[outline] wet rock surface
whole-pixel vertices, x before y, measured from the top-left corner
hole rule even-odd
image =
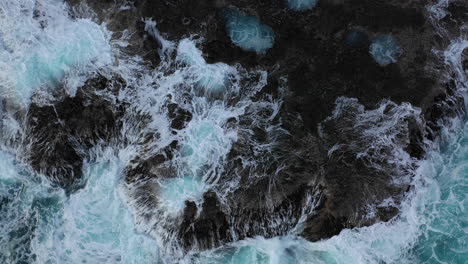
[[[409,188],[414,169],[413,159],[421,156],[424,149],[424,125],[420,117],[420,110],[412,108],[408,103],[399,105],[388,101],[382,101],[378,108],[367,110],[356,99],[342,98],[337,98],[334,113],[320,124],[321,139],[328,150],[326,163],[322,166],[324,176],[325,198],[321,207],[316,209],[316,213],[307,222],[303,235],[309,239],[316,240],[338,234],[344,228],[350,228],[372,224],[379,221],[388,221],[398,213],[398,205]]]
[[[30,105],[27,115],[27,125],[30,132],[28,140],[30,147],[28,151],[29,161],[34,169],[50,178],[53,182],[67,189],[72,190],[80,186],[81,182],[83,161],[87,156],[88,150],[99,143],[109,143],[119,132],[121,125],[119,119],[122,115],[122,110],[110,99],[103,95],[104,91],[119,90],[123,85],[122,81],[117,78],[113,81],[102,76],[98,76],[88,80],[83,86],[79,88],[74,96],[66,95],[46,104],[41,104],[34,102]]]
[[[282,98],[284,102],[276,124],[287,132],[271,134],[266,127],[252,125],[247,115],[236,121],[239,128],[247,128],[254,133],[241,135],[230,151],[221,183],[236,179],[239,187],[222,198],[211,191],[206,192],[200,207],[187,200],[182,217],[172,226],[185,249],[210,249],[238,239],[260,235],[268,237],[289,234],[292,230],[313,241],[336,235],[343,229],[368,225],[381,221],[388,221],[398,214],[398,205],[410,186],[411,171],[414,161],[424,157],[424,137],[436,138],[440,127],[439,120],[445,117],[462,113],[463,99],[457,96],[449,79],[440,80],[441,61],[432,51],[433,47],[442,48],[448,44],[447,40],[428,19],[427,3],[415,1],[352,0],[348,1],[322,0],[312,10],[298,12],[287,9],[284,1],[253,0],[161,1],[138,0],[127,10],[119,10],[115,1],[88,1],[103,21],[111,21],[111,29],[129,29],[137,34],[130,42],[129,51],[144,55],[154,64],[159,61],[154,52],[161,44],[150,37],[144,30],[142,18],[152,18],[165,38],[175,41],[195,34],[205,38],[201,48],[207,62],[239,63],[247,69],[260,68],[268,71],[268,83],[260,93]],[[224,10],[235,8],[246,14],[254,16],[274,30],[276,44],[264,54],[244,51],[233,44],[227,34],[222,14]],[[127,182],[149,181],[153,179],[174,177],[169,165],[173,153],[181,149],[175,141],[170,147],[150,157],[140,157],[133,160],[127,171]],[[369,46],[372,40],[383,35],[392,36],[403,50],[396,62],[381,67],[370,55]],[[442,18],[449,28],[458,27],[466,17],[466,2],[454,1],[449,4],[449,14]],[[378,130],[390,120],[396,122],[387,132],[395,136],[391,141],[377,143],[367,138],[369,130]],[[73,150],[71,143],[57,144],[57,148],[71,150],[63,158],[72,173],[79,165],[81,155]],[[190,114],[170,105],[174,129],[182,129],[191,119]],[[277,145],[265,152],[254,150],[253,146],[274,141]],[[283,77],[287,79],[288,92],[281,94],[279,85]],[[400,119],[397,110],[406,107],[410,114]],[[111,124],[113,119],[103,108],[105,118],[100,123]],[[338,115],[344,97],[357,99],[346,104]],[[258,164],[249,167],[241,162],[254,158]],[[348,37],[351,32],[359,32],[357,41],[349,41]],[[381,111],[381,116],[366,119],[370,114]],[[33,162],[39,170],[43,167],[39,159]],[[297,224],[304,224],[305,230],[294,230]],[[281,219],[280,223],[270,223],[272,218]],[[51,129],[60,130],[57,122]],[[90,132],[103,129],[90,127]],[[36,134],[48,128],[38,128]],[[376,144],[383,144],[377,149],[373,148]],[[417,111],[406,103],[422,110]],[[366,152],[366,156],[358,156],[362,152]],[[459,34],[449,31],[444,34]]]

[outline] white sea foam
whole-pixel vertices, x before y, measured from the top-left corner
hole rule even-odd
[[[237,118],[244,113],[246,108],[251,101],[250,97],[266,84],[266,76],[262,71],[248,73],[239,66],[231,66],[223,63],[209,64],[205,61],[201,52],[196,46],[199,42],[192,39],[183,39],[178,44],[172,43],[165,43],[169,47],[177,47],[174,61],[170,56],[162,55],[163,62],[160,67],[148,73],[136,84],[138,88],[136,94],[132,92],[125,95],[127,99],[133,101],[137,112],[146,114],[151,117],[143,133],[157,133],[159,138],[156,145],[146,147],[152,149],[144,156],[149,156],[161,150],[175,140],[179,142],[179,149],[170,163],[176,168],[175,174],[176,178],[160,179],[158,185],[161,190],[160,205],[166,208],[166,212],[180,213],[186,200],[190,200],[200,203],[203,193],[215,185],[221,174],[225,157],[231,149],[231,144],[236,140],[237,134],[235,130],[227,127],[227,121],[231,118]],[[181,108],[191,113],[191,121],[181,130],[173,130],[169,124],[167,103],[177,104]],[[250,77],[257,77],[256,81],[241,87],[241,82]]]
[[[121,158],[115,156],[109,150],[102,154],[98,162],[85,164],[85,176],[88,182],[85,188],[67,198],[63,190],[49,186],[47,180],[35,175],[27,167],[20,164],[10,155],[0,151],[1,160],[0,185],[0,200],[1,206],[0,229],[3,235],[0,239],[0,260],[4,263],[70,263],[85,261],[89,263],[151,263],[158,258],[158,253],[156,243],[147,237],[135,233],[133,219],[121,197],[119,185],[125,157],[121,153]]]
[[[8,98],[19,104],[26,104],[36,89],[51,89],[63,82],[65,77],[72,90],[84,79],[81,75],[93,71],[111,62],[111,52],[109,42],[109,37],[104,28],[87,19],[71,19],[67,11],[67,6],[60,0],[4,0],[0,4],[0,96]]]
[[[152,20],[146,20],[146,30],[162,45],[158,52],[162,61],[156,69],[148,69],[136,60],[121,60],[116,71],[122,75],[131,88],[121,92],[119,97],[131,103],[130,111],[140,116],[145,116],[145,122],[139,122],[135,129],[131,127],[135,120],[134,116],[127,120],[125,125],[131,133],[124,134],[130,141],[139,144],[149,135],[153,135],[156,140],[144,143],[137,151],[139,156],[144,159],[163,153],[167,147],[176,141],[179,145],[172,153],[172,158],[160,165],[161,169],[157,179],[151,179],[127,186],[126,193],[136,218],[137,230],[151,235],[166,252],[170,262],[184,255],[179,249],[174,223],[180,219],[186,201],[192,201],[201,207],[204,192],[214,190],[222,198],[228,189],[218,185],[218,181],[223,174],[224,164],[232,145],[237,139],[236,123],[229,123],[229,120],[238,120],[252,104],[252,98],[266,83],[266,73],[262,71],[247,71],[239,65],[229,65],[222,63],[208,64],[198,46],[202,45],[203,39],[188,38],[175,42],[165,40]],[[171,128],[169,104],[174,105],[190,113],[192,119],[181,128]]]
[[[48,223],[39,229],[41,233],[37,234],[32,243],[31,249],[37,256],[37,263],[72,263],[78,260],[89,263],[151,263],[159,257],[156,242],[141,234],[136,234],[133,218],[124,201],[121,187],[122,173],[129,156],[126,150],[122,150],[116,156],[111,149],[98,152],[97,162],[87,162],[84,166],[84,176],[87,182],[86,186],[69,197],[60,202],[61,204],[52,215],[48,216]]]
[[[147,32],[161,43],[162,65],[156,69],[144,68],[139,58],[122,58],[119,64],[110,66],[112,70],[122,75],[130,87],[117,96],[132,104],[129,110],[146,117],[144,121],[126,120],[124,137],[142,149],[114,149],[96,150],[95,159],[85,162],[84,171],[87,186],[68,197],[62,190],[52,187],[40,176],[34,175],[28,167],[18,163],[13,156],[0,151],[0,231],[8,236],[0,236],[0,260],[5,262],[48,263],[72,263],[78,261],[93,263],[152,263],[156,261],[174,263],[172,256],[158,254],[157,245],[178,250],[174,235],[169,232],[171,223],[181,215],[185,200],[194,201],[200,205],[205,190],[215,189],[222,199],[223,191],[232,191],[236,184],[225,188],[217,185],[225,159],[240,131],[227,120],[238,119],[245,113],[252,115],[268,108],[272,120],[278,112],[281,101],[252,102],[251,97],[266,84],[266,72],[248,72],[238,65],[208,64],[197,47],[200,43],[192,39],[186,39],[176,43],[165,40],[152,20],[145,20]],[[464,154],[464,140],[459,140],[451,148],[457,156],[432,153],[426,161],[421,162],[413,180],[414,190],[402,206],[400,217],[389,223],[381,223],[368,227],[344,231],[331,239],[312,243],[291,235],[267,239],[260,237],[243,240],[223,248],[184,256],[184,252],[164,250],[186,262],[207,263],[415,263],[415,251],[422,252],[427,248],[435,254],[426,259],[440,263],[442,257],[435,247],[425,247],[424,237],[431,237],[431,233],[450,234],[452,225],[463,231],[448,251],[463,257],[466,232],[457,222],[433,221],[443,209],[437,206],[446,204],[459,210],[463,209],[466,203],[456,189],[465,186],[465,163],[457,163]],[[62,2],[57,0],[5,0],[0,3],[0,91],[2,96],[24,104],[36,89],[43,86],[51,87],[64,80],[73,87],[82,80],[81,76],[110,63],[112,56],[109,41],[106,30],[86,19],[70,19]],[[160,152],[176,139],[180,144],[169,164],[175,169],[173,177],[151,182],[156,187],[143,195],[157,197],[160,202],[146,207],[133,202],[132,186],[121,186],[125,165],[137,155],[148,157]],[[459,86],[466,84],[466,75],[461,66],[461,51],[467,47],[466,40],[456,40],[446,52],[447,63],[457,73]],[[174,103],[193,114],[191,121],[181,130],[170,128],[167,103]],[[253,37],[265,37],[257,48],[247,39],[248,48],[262,52],[273,45],[271,31]],[[395,124],[391,119],[385,128],[376,128],[370,136],[377,139],[378,146],[385,144],[378,139]],[[2,128],[2,133],[9,135],[16,133],[19,125],[9,119]],[[270,119],[252,119],[252,123],[273,130],[278,128],[269,124]],[[151,133],[158,138],[153,144],[143,145],[141,138]],[[243,26],[237,41],[246,41],[243,36],[247,29]],[[137,232],[135,228],[151,235],[157,242]],[[440,214],[448,219],[457,219],[453,214]],[[125,45],[125,37],[112,43]],[[376,109],[372,117],[376,116],[382,109]],[[34,10],[39,10],[40,16],[34,16]],[[133,214],[127,210],[127,201]]]
[[[396,62],[403,52],[401,48],[393,37],[386,35],[377,37],[373,40],[369,47],[369,52],[377,63],[382,66],[385,66]]]
[[[226,64],[222,63],[208,64],[203,57],[202,52],[196,47],[194,42],[184,38],[179,44],[177,55],[177,61],[186,65],[189,66],[190,76],[187,77],[194,79],[198,88],[203,89],[208,93],[222,93],[227,87],[231,79],[235,78],[239,74],[235,68]]]
[[[468,199],[466,199],[468,151],[467,146],[468,124],[465,123],[462,133],[453,133],[458,130],[448,129],[441,132],[450,134],[445,136],[443,152],[436,146],[428,154],[425,160],[418,162],[412,181],[412,190],[400,207],[400,215],[390,222],[380,223],[367,227],[343,230],[340,234],[328,239],[316,242],[310,242],[295,236],[277,237],[269,239],[258,237],[237,242],[223,248],[204,252],[199,255],[186,257],[188,262],[203,263],[262,263],[266,264],[287,263],[301,264],[312,263],[345,263],[349,264],[376,263],[464,263],[468,256],[466,245],[468,233],[464,226],[466,221],[466,210]],[[456,76],[460,92],[466,93],[466,76],[463,72],[461,61],[461,52],[468,47],[468,40],[459,39],[453,41],[443,54],[449,67],[460,76]],[[391,118],[385,127],[372,129],[370,139],[377,135],[380,140],[391,140],[384,135],[379,135],[380,131],[393,131]],[[400,109],[402,114],[409,114],[410,112]],[[366,117],[373,117],[372,113]],[[366,123],[365,119],[360,123]]]

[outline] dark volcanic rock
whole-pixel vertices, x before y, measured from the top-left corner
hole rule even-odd
[[[250,237],[258,236],[271,237],[288,234],[290,230],[296,227],[301,219],[311,213],[320,198],[318,181],[322,155],[316,151],[321,145],[313,138],[306,134],[301,137],[293,137],[281,130],[270,129],[257,123],[253,130],[256,136],[252,137],[249,133],[240,133],[240,138],[234,145],[228,156],[228,161],[225,167],[225,171],[220,182],[235,183],[235,187],[225,186],[220,186],[217,191],[225,194],[222,205],[218,200],[219,198],[215,192],[207,192],[204,197],[204,202],[197,215],[186,212],[179,233],[180,239],[186,249],[196,247],[202,249],[207,249],[221,246],[226,243]],[[251,127],[252,117],[259,121],[259,116],[248,113],[240,119],[240,125]],[[284,126],[290,126],[297,119],[284,116]],[[186,208],[192,208],[193,204],[188,204]],[[301,129],[300,125],[296,123],[297,128]],[[311,148],[302,148],[306,146]]]
[[[202,48],[208,62],[240,63],[247,67],[261,67],[270,71],[269,82],[273,82],[280,76],[288,76],[289,88],[294,92],[287,103],[291,109],[300,113],[309,131],[315,133],[317,124],[331,113],[335,99],[340,96],[354,97],[367,106],[374,106],[383,98],[388,98],[396,102],[408,102],[424,108],[430,106],[429,101],[441,90],[433,73],[426,70],[436,60],[431,50],[434,45],[435,32],[432,23],[428,20],[425,6],[418,2],[372,0],[364,1],[320,1],[317,7],[307,12],[297,12],[286,9],[284,1],[190,1],[186,0],[168,1],[148,1],[142,0],[135,3],[136,9],[142,17],[152,17],[157,23],[157,27],[169,39],[176,40],[196,34],[206,38]],[[232,44],[226,33],[222,13],[227,8],[238,8],[245,13],[256,16],[264,23],[272,27],[275,33],[275,44],[265,55],[258,55],[253,52],[246,52]],[[346,34],[357,30],[366,34],[371,39],[382,34],[389,34],[395,37],[404,50],[400,62],[380,68],[370,55],[368,45],[356,47],[345,44]]]
[[[263,91],[275,93],[280,75],[287,77],[290,92],[286,97],[282,113],[299,113],[304,124],[282,125],[292,134],[269,153],[270,159],[253,155],[252,148],[257,142],[240,140],[234,145],[230,158],[228,175],[240,175],[239,188],[228,196],[228,210],[222,214],[211,214],[201,210],[198,223],[194,218],[189,232],[181,236],[187,248],[197,243],[206,246],[205,230],[208,223],[213,230],[218,230],[226,218],[238,239],[258,235],[271,236],[284,234],[295,225],[305,194],[322,185],[324,195],[316,214],[309,219],[304,234],[307,238],[315,240],[337,234],[344,228],[366,225],[391,219],[399,211],[395,208],[408,188],[408,184],[391,185],[392,178],[401,168],[389,167],[381,170],[370,167],[371,160],[357,158],[352,148],[356,140],[343,134],[341,139],[316,139],[318,124],[331,115],[336,99],[341,96],[357,98],[364,107],[375,108],[384,97],[398,103],[408,102],[425,110],[431,108],[434,97],[446,90],[440,86],[436,75],[430,69],[438,61],[431,51],[437,33],[430,21],[426,19],[428,15],[424,6],[414,2],[369,1],[321,1],[315,9],[305,12],[294,12],[286,9],[281,1],[218,1],[214,4],[209,1],[201,1],[188,6],[185,0],[168,3],[148,3],[147,13],[158,22],[158,28],[172,39],[179,39],[195,33],[205,37],[205,43],[202,48],[208,62],[240,63],[245,67],[260,67],[269,70],[269,84]],[[272,27],[275,33],[275,46],[263,55],[243,51],[232,44],[226,33],[222,13],[225,8],[238,8],[245,13],[256,16],[264,23]],[[402,47],[403,53],[398,62],[384,67],[379,66],[369,54],[369,42],[365,41],[363,45],[346,45],[345,40],[347,34],[357,30],[362,32],[371,39],[383,34],[392,35]],[[422,123],[415,121],[419,118],[416,114],[407,120],[400,120],[405,127],[400,133],[402,150],[417,158],[423,157],[423,138]],[[264,220],[283,216],[275,215],[275,211],[294,212],[282,218],[289,223],[284,226],[269,227]],[[177,14],[182,13],[197,23],[185,25],[176,21],[180,16],[166,17],[166,12]],[[328,157],[320,149],[332,148],[336,144],[342,144],[344,149]],[[271,140],[262,128],[252,128],[256,137],[263,138],[267,142]],[[239,162],[251,158],[258,163],[255,168],[243,168]],[[395,200],[395,206],[377,206],[387,197]],[[283,172],[275,173],[282,162],[289,165]],[[233,239],[220,236],[221,241],[211,246],[217,246]],[[359,133],[353,130],[353,122],[348,122],[348,134]],[[377,125],[384,125],[384,120],[375,120]],[[195,232],[197,225],[201,228],[199,232]],[[390,149],[383,150],[388,156]],[[264,170],[262,176],[255,175]],[[293,152],[298,158],[291,158]]]
[[[187,201],[182,223],[181,223],[179,236],[185,248],[189,248],[193,247],[194,239],[200,248],[214,248],[234,240],[229,233],[230,226],[228,222],[228,217],[223,211],[215,193],[213,192],[206,192],[203,197],[204,201],[200,213],[200,217],[196,217],[197,211],[197,206],[192,202]]]
[[[49,177],[53,182],[68,189],[72,189],[81,183],[83,160],[86,156],[89,149],[100,142],[109,142],[119,131],[119,118],[122,114],[121,110],[116,108],[112,100],[98,93],[118,89],[123,85],[122,81],[116,80],[109,80],[102,76],[98,76],[88,80],[83,87],[79,88],[75,96],[66,96],[43,106],[33,102],[28,109],[27,121],[30,145],[29,154],[29,160],[33,168]]]
[[[257,97],[269,94],[276,98],[282,97],[284,103],[277,118],[269,124],[258,125],[248,117],[261,115],[253,110],[235,121],[239,129],[239,137],[228,156],[218,191],[224,191],[223,182],[237,181],[237,189],[225,193],[221,200],[213,190],[205,193],[203,205],[198,208],[194,202],[188,200],[182,217],[168,227],[180,238],[182,246],[187,250],[196,247],[203,249],[216,247],[235,240],[260,235],[268,237],[287,234],[299,224],[305,224],[305,229],[301,234],[307,239],[318,240],[338,234],[342,229],[368,225],[381,221],[387,221],[398,214],[398,206],[408,189],[415,160],[424,157],[424,138],[436,139],[442,117],[461,115],[463,111],[463,100],[455,91],[456,84],[448,78],[440,80],[441,72],[447,72],[442,61],[432,50],[446,48],[450,39],[459,35],[461,24],[465,22],[467,6],[462,0],[450,1],[447,13],[439,22],[450,30],[441,30],[431,21],[426,4],[419,1],[393,0],[321,0],[314,9],[303,12],[291,11],[285,7],[285,1],[271,0],[182,0],[166,1],[136,0],[132,9],[118,10],[119,2],[87,0],[102,20],[109,20],[112,30],[120,31],[127,28],[134,34],[128,53],[148,55],[147,60],[157,63],[153,52],[159,47],[157,41],[148,41],[149,36],[144,30],[142,18],[151,18],[157,23],[157,27],[167,39],[175,41],[196,34],[204,38],[203,53],[208,63],[223,62],[230,64],[239,63],[247,69],[261,68],[268,71],[268,83]],[[226,33],[223,12],[231,7],[253,16],[272,28],[275,34],[275,45],[264,54],[244,51],[233,44]],[[154,179],[173,177],[170,161],[179,148],[176,142],[157,153],[136,158],[127,169],[127,182],[150,181]],[[381,67],[369,53],[369,43],[382,34],[392,36],[401,47],[402,53],[397,62]],[[191,118],[190,114],[174,105],[168,105],[173,130],[181,130]],[[353,32],[360,32],[362,40],[351,45],[347,36]],[[80,154],[74,150],[63,158],[74,162]],[[287,78],[287,91],[282,93],[280,83]],[[73,141],[57,148],[72,150]],[[144,196],[145,188],[141,188],[142,204],[149,204]],[[151,193],[152,202],[151,206],[156,206],[157,198]],[[148,141],[155,141],[158,135],[148,135]]]
[[[365,110],[363,105],[359,104],[356,99],[338,98],[333,115],[320,124],[320,135],[329,150],[327,154],[328,159],[323,167],[324,201],[321,206],[307,222],[303,235],[312,240],[316,240],[338,234],[342,229],[369,225],[379,221],[388,221],[398,213],[397,206],[404,196],[410,185],[414,163],[408,152],[420,156],[424,146],[422,142],[424,135],[423,125],[419,110],[411,108],[409,104],[397,105],[388,101],[383,101],[377,109]]]

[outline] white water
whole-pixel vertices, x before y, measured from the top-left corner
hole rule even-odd
[[[108,150],[99,154],[98,162],[88,163],[84,167],[87,184],[85,188],[67,197],[63,191],[52,187],[41,177],[33,174],[30,169],[16,162],[11,155],[1,152],[0,192],[1,204],[0,231],[3,235],[0,239],[0,262],[6,263],[72,263],[151,263],[158,258],[158,251],[155,242],[148,237],[135,233],[133,219],[123,200],[120,184],[126,153],[121,151],[118,157]]]
[[[152,155],[177,139],[182,148],[170,165],[177,168],[175,178],[159,181],[155,193],[161,201],[161,210],[172,216],[180,214],[186,199],[200,203],[202,193],[210,188],[226,191],[217,185],[224,159],[239,134],[226,123],[231,118],[238,118],[250,107],[279,108],[279,102],[252,103],[249,97],[265,85],[265,72],[247,72],[240,67],[221,64],[207,64],[196,47],[197,41],[187,39],[177,43],[164,42],[162,54],[169,54],[162,67],[154,70],[144,69],[133,61],[123,61],[114,70],[121,73],[129,84],[138,88],[121,95],[134,103],[136,110],[152,117],[141,133],[157,132],[159,136],[158,144],[144,150],[118,149],[95,150],[96,159],[86,163],[84,167],[86,187],[67,198],[62,190],[51,187],[42,176],[34,175],[27,166],[22,165],[12,156],[4,151],[0,152],[0,233],[9,235],[0,237],[0,261],[8,263],[78,263],[153,263],[159,260],[172,264],[170,256],[159,256],[158,246],[164,246],[162,236],[167,234],[165,227],[151,231],[154,227],[139,219],[141,211],[133,204],[127,209],[128,191],[122,184],[123,169],[136,154]],[[292,236],[267,239],[260,237],[240,241],[228,247],[184,257],[186,262],[203,263],[442,263],[463,263],[466,258],[466,231],[463,226],[462,214],[465,206],[466,169],[466,139],[462,136],[454,140],[446,153],[433,152],[427,160],[421,163],[413,182],[414,191],[402,207],[402,215],[391,223],[380,223],[369,227],[343,231],[340,235],[314,244]],[[2,65],[8,74],[16,64],[22,69],[18,76],[7,74],[0,79],[2,95],[23,102],[40,86],[53,86],[62,80],[76,88],[82,74],[93,71],[111,61],[109,40],[103,28],[86,19],[71,20],[59,0],[40,1],[48,13],[48,29],[41,29],[38,21],[32,18],[33,1],[6,1],[0,2],[0,25],[8,25],[1,29],[0,56],[7,58],[10,63]],[[166,102],[176,103],[191,112],[193,117],[187,127],[179,131],[171,130],[167,116]],[[447,63],[459,71],[459,52],[468,45],[464,41],[451,46],[447,54]],[[135,229],[146,231],[155,237],[156,241],[135,231]],[[437,247],[447,242],[454,242],[440,253]],[[259,77],[248,85],[239,84],[253,76]],[[140,134],[128,134],[130,140],[139,140]],[[17,3],[24,3],[25,12],[20,12]],[[11,9],[15,21],[5,12]],[[170,57],[174,51],[177,58],[173,61]],[[433,233],[445,235],[434,239]],[[445,208],[454,208],[455,215]],[[102,61],[96,54],[104,55]],[[23,30],[33,30],[23,34]]]
[[[318,263],[344,263],[348,264],[375,263],[431,263],[464,264],[468,258],[468,252],[467,248],[468,234],[466,227],[466,208],[468,204],[467,196],[468,166],[468,124],[466,124],[464,131],[451,142],[449,148],[443,153],[435,151],[430,154],[429,158],[421,163],[414,181],[415,189],[410,198],[403,204],[400,217],[388,223],[379,223],[372,226],[350,230],[344,230],[339,235],[323,241],[312,243],[294,236],[266,239],[259,237],[238,242],[227,248],[202,253],[202,257],[195,260],[196,263],[230,263],[234,264],[247,263],[281,264]]]
[[[77,261],[91,263],[152,263],[158,256],[158,251],[155,242],[148,237],[136,233],[133,218],[125,203],[120,183],[122,179],[124,166],[128,155],[124,149],[116,156],[109,150],[99,153],[98,162],[89,163],[84,166],[84,172],[87,182],[86,187],[73,194],[63,203],[63,207],[50,221],[54,223],[45,233],[33,240],[32,251],[37,253],[37,263],[73,263]]]
[[[132,152],[128,150],[96,150],[96,159],[85,164],[83,169],[84,177],[87,181],[86,187],[67,197],[63,190],[51,186],[43,176],[34,174],[30,168],[22,164],[8,152],[19,151],[3,147],[0,152],[0,263],[154,263],[158,256],[158,248],[155,241],[143,235],[136,233],[133,217],[126,205],[121,186],[123,170]],[[71,94],[89,75],[112,62],[110,38],[105,27],[96,24],[88,19],[72,19],[69,15],[67,6],[60,0],[5,0],[0,2],[0,96],[12,104],[27,106],[33,94],[41,91],[51,91],[61,84]],[[11,136],[21,132],[21,127],[6,113],[2,113],[2,135]]]
[[[179,44],[177,56],[177,61],[186,65],[189,66],[190,76],[196,83],[197,88],[205,90],[208,93],[222,93],[229,84],[229,78],[239,74],[235,68],[223,63],[207,64],[202,55],[201,51],[197,49],[194,43],[188,39],[184,39]]]
[[[34,91],[40,88],[45,89],[52,89],[61,83],[65,75],[71,93],[84,78],[81,75],[95,71],[99,68],[111,63],[111,51],[109,43],[109,38],[104,28],[87,19],[78,19],[72,20],[67,12],[66,5],[61,0],[1,0],[0,5],[0,97],[9,98],[18,104],[23,105],[28,102]]]
[[[251,102],[249,98],[265,84],[265,75],[262,71],[249,73],[244,71],[240,66],[230,66],[223,63],[209,64],[204,61],[200,50],[196,48],[197,41],[185,39],[176,44],[164,40],[167,46],[178,47],[172,51],[175,55],[175,60],[171,60],[171,51],[165,55],[166,61],[157,69],[147,72],[145,76],[137,82],[138,89],[136,94],[126,94],[127,99],[134,101],[137,112],[144,113],[152,117],[149,123],[142,133],[148,133],[157,132],[160,138],[157,145],[145,147],[149,152],[142,155],[150,155],[159,151],[175,140],[179,142],[180,148],[169,164],[176,169],[172,178],[158,180],[156,189],[160,189],[159,201],[165,212],[174,215],[181,214],[186,199],[200,204],[203,193],[216,185],[222,172],[225,157],[231,149],[231,145],[237,138],[236,129],[227,127],[227,121],[232,118],[237,118],[244,113]],[[192,113],[192,120],[181,130],[175,130],[170,127],[171,120],[168,119],[167,103],[174,103]],[[256,76],[259,80],[241,87],[240,83],[243,79]],[[131,81],[132,76],[125,77]],[[136,135],[137,141],[140,135]]]

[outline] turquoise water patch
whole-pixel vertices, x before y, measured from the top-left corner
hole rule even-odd
[[[72,263],[76,260],[86,263],[149,263],[158,258],[157,245],[154,241],[143,235],[136,233],[133,217],[123,201],[120,186],[121,173],[124,165],[117,157],[110,155],[99,160],[99,162],[85,165],[84,172],[87,182],[84,188],[72,194],[67,200],[62,202],[63,206],[59,212],[55,214],[54,220],[50,226],[51,230],[43,229],[44,235],[42,239],[35,242],[32,248],[34,252],[41,252],[38,256],[39,263]]]
[[[32,263],[35,259],[34,252],[32,252],[30,247],[34,239],[41,239],[42,235],[41,228],[47,225],[57,211],[59,210],[61,201],[65,196],[63,191],[52,188],[38,178],[25,166],[20,164],[10,155],[0,150],[0,234],[0,263]]]
[[[287,5],[289,9],[297,11],[304,11],[312,9],[316,6],[319,0],[287,0]]]
[[[68,43],[60,41],[54,43],[50,43],[38,50],[32,50],[24,64],[16,65],[15,69],[18,81],[17,86],[21,91],[27,90],[31,87],[52,86],[57,86],[65,76],[69,72],[73,69],[81,69],[86,68],[87,64],[92,63],[92,59],[100,55],[105,56],[100,49],[105,47],[96,47],[96,45],[106,45],[98,27],[94,25],[84,26],[88,23],[81,23],[72,29],[69,29],[76,35],[67,35],[75,38],[73,41]],[[103,44],[98,42],[103,40]]]
[[[403,51],[397,42],[393,37],[386,35],[380,36],[374,39],[371,44],[369,48],[369,52],[374,59],[379,65],[384,66],[388,65],[392,63],[396,63],[398,59],[401,55]]]
[[[230,148],[230,139],[222,128],[209,121],[200,121],[191,126],[185,139],[180,151],[180,156],[177,161],[181,175],[176,178],[166,179],[162,180],[160,184],[161,188],[160,201],[167,211],[174,213],[180,212],[185,206],[185,201],[200,201],[210,185],[208,183],[210,175],[214,174],[214,170],[218,162],[222,163],[222,158]]]
[[[11,100],[22,105],[27,104],[32,94],[38,89],[53,89],[59,84],[65,81],[71,90],[85,80],[85,75],[111,63],[112,59],[109,37],[104,28],[88,19],[71,19],[65,5],[62,1],[54,0],[45,1],[38,5],[36,1],[22,0],[4,0],[0,6],[0,96]]]
[[[235,69],[227,64],[221,63],[208,64],[203,57],[202,52],[196,47],[194,42],[188,39],[184,39],[179,43],[177,51],[177,61],[190,67],[189,70],[197,88],[212,93],[220,93],[226,90],[227,85],[229,81],[228,74],[234,74]]]
[[[174,178],[165,180],[161,185],[161,193],[160,198],[163,205],[167,211],[175,213],[180,212],[185,206],[185,201],[195,201],[200,200],[206,190],[206,186],[201,178],[197,177],[187,176],[182,178]]]
[[[237,46],[247,51],[252,51],[258,53],[264,53],[274,45],[275,37],[273,29],[267,25],[261,23],[258,18],[243,13],[238,10],[231,9],[223,11],[226,25],[226,30],[232,42]]]
[[[315,261],[315,259],[307,255],[297,255],[303,253],[300,247],[304,240],[293,237],[276,237],[268,239],[261,237],[254,238],[250,238],[236,243],[236,246],[204,252],[193,261],[198,264],[217,264],[221,263],[238,264],[289,264],[312,263],[321,263]]]
[[[190,136],[186,142],[183,146],[181,152],[183,157],[188,157],[187,161],[190,166],[197,168],[210,161],[210,153],[214,151],[214,145],[221,144],[223,133],[223,129],[208,121],[202,121],[199,125],[195,126],[190,132]]]
[[[122,165],[117,158],[113,158],[85,166],[85,173],[88,183],[85,188],[67,197],[63,190],[50,187],[48,182],[32,174],[26,167],[19,164],[10,156],[0,151],[0,233],[0,263],[48,263],[52,264],[69,263],[100,263],[151,263],[158,258],[158,249],[154,241],[143,235],[136,233],[134,229],[133,218],[121,200],[118,186]]]

